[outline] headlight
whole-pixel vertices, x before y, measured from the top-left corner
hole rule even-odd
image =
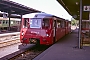
[[[49,36],[47,33],[46,36]]]
[[[22,32],[22,37],[24,34],[24,32]]]

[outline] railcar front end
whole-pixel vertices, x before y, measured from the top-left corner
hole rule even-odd
[[[30,18],[32,19],[28,18],[24,18],[23,20],[22,18],[22,27],[20,35],[20,40],[22,43],[29,44],[40,44],[49,45],[53,43],[52,40],[53,39],[51,29],[52,31],[50,21],[49,20],[45,18],[46,19],[38,18]]]

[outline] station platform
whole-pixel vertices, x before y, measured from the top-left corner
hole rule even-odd
[[[0,34],[0,37],[6,36],[15,35],[20,34],[20,32],[14,32],[10,33],[6,33]]]
[[[84,48],[80,49],[76,46],[78,46],[78,30],[73,30],[75,31],[71,31],[73,32],[67,35],[61,39],[56,43],[54,44],[49,48],[39,55],[32,60],[90,60],[90,46],[84,46],[82,47]]]

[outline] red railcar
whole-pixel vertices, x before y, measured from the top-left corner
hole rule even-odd
[[[65,23],[66,32],[65,33],[67,34],[71,32],[71,21],[66,20]]]
[[[20,34],[20,39],[21,43],[30,44],[39,44],[50,45],[54,43],[64,36],[65,36],[66,32],[66,29],[67,31],[65,24],[66,26],[66,22],[65,19],[60,18],[49,14],[37,14],[37,16],[36,14],[34,18],[23,18],[22,21],[22,26]]]

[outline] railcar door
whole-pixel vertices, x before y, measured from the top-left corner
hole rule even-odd
[[[57,28],[56,21],[55,19],[53,23],[54,27],[53,30],[54,28],[54,35],[53,33],[54,40],[54,44],[56,41],[56,30]]]

